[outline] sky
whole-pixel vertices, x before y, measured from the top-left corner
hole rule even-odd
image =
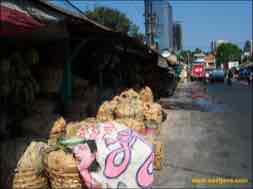
[[[192,49],[199,48],[206,51],[210,50],[210,44],[211,40],[223,39],[235,43],[241,47],[243,47],[245,41],[252,38],[252,0],[229,0],[225,1],[213,0],[186,1],[180,0],[170,0],[173,10],[173,20],[182,22],[183,34],[183,49]],[[126,14],[131,19],[133,23],[137,24],[143,33],[145,32],[144,21],[144,0],[71,0],[75,6],[82,10],[92,9],[96,6],[106,6],[118,9]],[[54,3],[69,8],[62,0],[54,0]]]

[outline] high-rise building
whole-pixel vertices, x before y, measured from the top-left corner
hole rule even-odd
[[[182,36],[183,38],[182,33],[182,26],[180,22],[174,22],[173,25],[173,50],[177,51],[182,50],[182,39],[183,41]]]
[[[253,56],[253,41],[251,40],[247,40],[244,45],[243,51],[244,49],[244,54],[246,54],[248,56]]]
[[[211,52],[215,52],[217,49],[221,44],[228,43],[228,41],[226,40],[212,40],[211,43]]]
[[[155,20],[155,31],[154,38],[157,43],[160,50],[160,51],[165,50],[173,51],[173,16],[172,7],[168,1],[169,0],[152,0],[152,12],[154,15],[156,19]]]

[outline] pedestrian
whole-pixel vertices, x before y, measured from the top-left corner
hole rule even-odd
[[[227,80],[228,79],[227,83],[229,84],[227,85],[232,85],[232,80],[231,82],[233,75],[233,74],[231,70],[229,70],[228,72],[228,76]]]

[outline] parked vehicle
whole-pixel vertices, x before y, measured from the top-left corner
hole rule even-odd
[[[196,62],[192,62],[191,69],[191,74],[190,72],[191,77],[191,81],[196,80],[203,80],[205,78],[205,74],[204,61],[194,61]]]
[[[211,82],[215,82],[219,81],[224,82],[225,78],[225,73],[223,69],[213,69],[215,70],[211,70],[213,71],[211,72],[209,77]]]

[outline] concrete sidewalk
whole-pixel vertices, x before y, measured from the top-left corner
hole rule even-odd
[[[196,185],[192,184],[192,178],[207,178],[220,177],[224,178],[239,177],[250,179],[252,184],[252,135],[251,120],[246,118],[236,112],[210,112],[198,110],[196,107],[190,108],[190,104],[193,100],[190,95],[196,90],[203,94],[205,91],[203,87],[197,83],[190,83],[186,84],[180,84],[178,89],[171,100],[175,105],[175,99],[183,104],[188,104],[187,108],[182,107],[177,109],[174,108],[167,110],[168,116],[162,127],[160,140],[165,144],[165,159],[163,163],[163,170],[155,172],[156,178],[154,188],[241,188],[252,188],[251,184],[241,185],[237,184],[233,185],[206,185],[208,184]],[[163,99],[163,103],[167,100],[170,108],[170,99]]]

